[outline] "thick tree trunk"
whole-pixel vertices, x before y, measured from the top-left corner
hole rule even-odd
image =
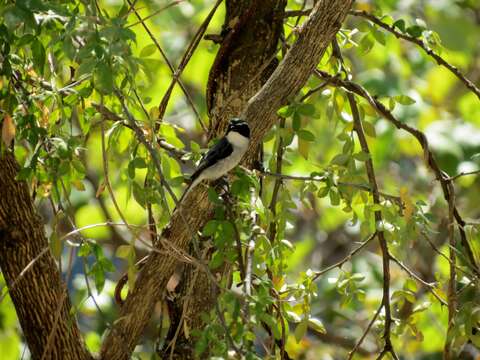
[[[71,306],[65,284],[61,280],[60,274],[50,250],[41,219],[35,210],[26,183],[15,179],[18,170],[18,166],[12,154],[8,151],[0,156],[0,267],[6,282],[20,322],[27,343],[33,359],[93,359],[84,346],[75,318],[70,314]]]
[[[178,263],[178,251],[187,249],[191,241],[192,235],[198,231],[212,215],[213,207],[207,196],[207,191],[202,187],[198,186],[187,196],[182,201],[173,214],[169,225],[162,233],[162,240],[154,246],[159,250],[152,252],[136,279],[134,288],[127,298],[122,307],[119,318],[114,324],[103,344],[101,354],[103,359],[128,359],[151,316],[156,302],[158,301]],[[352,4],[352,0],[320,0],[316,4],[309,18],[301,28],[297,40],[263,87],[249,101],[242,113],[252,128],[250,147],[246,155],[247,161],[253,161],[264,136],[276,121],[275,112],[298,92],[306,82],[334,37]],[[229,107],[234,105],[233,101],[229,101]],[[168,252],[168,257],[160,252]],[[230,111],[224,107],[222,111]]]
[[[207,102],[211,116],[209,138],[219,136],[231,117],[240,115],[249,100],[260,88],[274,69],[277,62],[275,56],[283,26],[284,9],[286,4],[286,0],[265,0],[260,2],[255,0],[231,0],[226,2],[226,15],[224,23],[225,34],[210,73],[207,89]],[[201,330],[204,325],[201,319],[201,314],[212,310],[217,300],[218,291],[205,272],[194,266],[190,265],[185,267],[179,289],[180,295],[177,301],[170,304],[171,327],[167,336],[166,346],[174,339],[178,328],[181,329],[175,340],[175,353],[178,358],[185,359],[192,358],[196,338],[191,335],[185,335],[181,321],[185,321],[189,333],[195,330]],[[228,273],[228,268],[222,268],[223,274]],[[201,261],[208,263],[209,255]],[[167,347],[165,357],[171,350]]]

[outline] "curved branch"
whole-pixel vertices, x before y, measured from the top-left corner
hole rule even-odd
[[[250,163],[254,161],[257,149],[264,136],[277,119],[275,112],[302,88],[319,62],[327,47],[338,30],[352,4],[352,0],[324,0],[318,2],[313,12],[303,26],[297,41],[264,86],[249,102],[243,114],[252,127],[252,134],[250,146],[246,158]],[[140,272],[134,287],[122,307],[119,318],[115,323],[103,344],[101,354],[102,359],[128,359],[150,318],[156,302],[161,296],[169,279],[176,267],[176,260],[172,257],[164,257],[154,251]],[[204,188],[198,186],[189,195],[184,197],[172,216],[170,223],[162,232],[162,238],[185,250],[192,239],[190,230],[199,230],[213,210]],[[190,225],[190,229],[185,229],[184,218]],[[161,247],[162,241],[155,245]]]
[[[319,70],[315,70],[315,74],[323,79],[330,79],[330,84],[342,87],[364,98],[377,112],[381,116],[393,124],[396,128],[404,130],[416,138],[424,152],[425,161],[434,174],[436,179],[440,182],[444,197],[448,204],[454,195],[454,188],[449,186],[451,179],[441,169],[438,164],[429,145],[426,135],[421,131],[399,120],[376,98],[370,95],[368,91],[358,84],[351,81],[341,79]],[[461,243],[465,250],[469,264],[468,265],[476,275],[480,275],[480,271],[472,249],[468,241],[464,228],[466,223],[459,213],[455,203],[453,203],[453,214],[456,222],[459,228]]]
[[[367,19],[383,29],[389,32],[398,38],[405,40],[414,44],[421,48],[424,52],[436,61],[438,65],[443,66],[456,76],[464,85],[480,99],[480,89],[470,80],[456,67],[452,65],[426,45],[421,39],[413,37],[396,30],[394,26],[389,25],[385,23],[380,19],[373,15],[363,10],[358,10],[356,11],[351,11],[350,14],[358,17],[362,17]]]

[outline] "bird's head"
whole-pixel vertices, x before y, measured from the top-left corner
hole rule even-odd
[[[247,138],[250,138],[250,129],[248,124],[245,120],[238,118],[232,118],[229,122],[227,130],[227,135],[231,132],[236,132],[243,136]]]

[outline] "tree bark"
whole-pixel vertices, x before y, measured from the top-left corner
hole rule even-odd
[[[193,234],[197,232],[211,216],[214,206],[209,202],[205,188],[198,186],[185,198],[174,212],[169,224],[162,233],[162,240],[155,245],[158,250],[169,252],[170,256],[163,256],[160,252],[154,251],[140,272],[132,292],[128,295],[117,320],[103,343],[101,354],[103,359],[127,359],[133,350],[154,309],[154,305],[160,297],[176,267],[178,262],[170,247],[183,250],[188,248]],[[338,30],[352,4],[352,0],[323,0],[317,2],[309,18],[301,28],[297,40],[278,67],[258,93],[250,99],[246,108],[243,112],[243,117],[249,122],[252,132],[250,147],[246,156],[247,161],[253,161],[263,137],[276,121],[276,111],[298,92],[306,82]],[[231,101],[221,111],[230,112],[236,105]]]
[[[225,34],[210,72],[207,87],[207,103],[211,116],[210,120],[209,139],[221,135],[231,117],[239,116],[249,100],[261,87],[274,70],[277,62],[275,55],[283,27],[285,0],[265,0],[260,2],[255,0],[226,0],[226,14],[223,27]],[[174,353],[179,359],[193,358],[195,339],[191,334],[194,330],[201,330],[204,325],[200,314],[211,312],[217,300],[218,291],[205,272],[189,264],[183,271],[182,281],[177,290],[179,294],[178,300],[169,304],[171,323],[165,344],[165,357],[170,353],[169,343],[175,338]],[[229,272],[230,267],[226,266],[214,273],[216,277]],[[185,335],[182,324],[184,320],[190,333]],[[206,252],[207,256],[203,260],[206,264],[210,259],[211,252]],[[194,258],[196,253],[189,251]],[[175,336],[179,327],[179,334]],[[204,216],[205,221],[210,220]]]
[[[12,154],[8,150],[0,156],[0,266],[13,302],[27,343],[33,359],[92,359],[83,342],[75,318],[70,314],[71,306],[66,287],[61,278],[59,271],[50,250],[41,219],[36,212],[26,182],[15,180],[18,170],[18,166]]]

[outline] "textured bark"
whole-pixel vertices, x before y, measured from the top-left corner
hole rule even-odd
[[[207,88],[207,100],[211,117],[209,138],[220,135],[231,117],[240,115],[249,100],[261,87],[273,70],[277,61],[271,61],[276,52],[283,26],[284,9],[286,4],[286,0],[265,0],[260,2],[255,0],[231,0],[226,2],[226,14],[223,28],[227,31],[210,72]],[[204,325],[200,314],[211,312],[217,300],[218,291],[205,272],[189,264],[185,268],[182,278],[183,279],[177,290],[180,295],[177,301],[170,303],[170,311],[171,325],[165,342],[167,346],[174,337],[179,325],[180,331],[176,338],[174,350],[177,358],[185,359],[192,358],[196,339],[192,335],[186,336],[182,326],[182,317],[191,333],[195,330],[201,330]],[[218,269],[218,278],[229,271],[229,266]],[[207,264],[212,252],[209,250],[207,258],[201,259]],[[166,348],[165,356],[169,355],[170,349]],[[205,221],[210,220],[206,216],[202,216]],[[259,69],[263,69],[261,75],[259,77]],[[234,24],[231,28],[229,24]]]
[[[15,159],[11,153],[7,152],[0,156],[0,267],[4,276],[22,328],[27,343],[33,359],[71,359],[93,359],[84,345],[75,319],[70,314],[71,306],[65,285],[60,279],[60,274],[50,250],[41,219],[35,211],[26,183],[15,179],[18,169]],[[33,259],[33,265],[19,278],[20,274]],[[47,345],[50,336],[50,343],[47,351]],[[55,327],[55,333],[51,335]]]
[[[251,145],[247,154],[247,161],[253,161],[263,137],[276,121],[275,112],[298,92],[306,82],[338,30],[352,4],[352,0],[325,0],[317,2],[314,9],[300,31],[298,39],[267,82],[255,96],[249,100],[243,115],[249,123],[252,129]],[[165,257],[154,251],[138,275],[133,291],[128,295],[118,318],[103,344],[101,354],[103,359],[128,359],[151,315],[155,304],[165,287],[178,262],[174,256]],[[162,233],[163,241],[156,245],[159,250],[167,250],[165,242],[181,249],[187,249],[191,240],[191,234],[196,232],[210,217],[213,209],[208,200],[205,188],[197,187],[180,203],[180,209],[176,209],[167,228]],[[235,102],[229,101],[221,110],[226,113],[235,113]]]

